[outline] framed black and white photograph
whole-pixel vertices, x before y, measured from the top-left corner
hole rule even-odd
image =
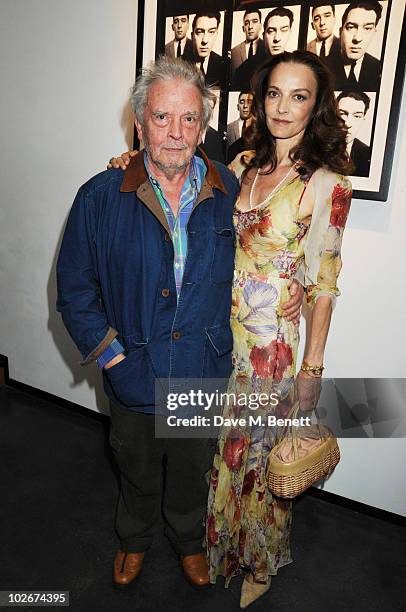
[[[404,22],[405,2],[395,0],[369,0],[365,2],[335,2],[330,4],[312,1],[262,2],[229,0],[216,2],[200,0],[178,2],[174,0],[151,0],[139,4],[139,18],[138,31],[143,41],[143,53],[137,55],[138,68],[162,54],[181,57],[194,63],[218,94],[218,105],[203,146],[208,154],[219,161],[230,162],[234,155],[244,150],[243,132],[253,120],[251,79],[257,67],[273,55],[298,49],[305,49],[320,56],[330,69],[333,76],[339,112],[348,129],[347,148],[354,165],[352,180],[355,198],[385,201],[388,195],[404,76],[406,51]]]

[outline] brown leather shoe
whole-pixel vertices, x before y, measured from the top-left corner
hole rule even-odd
[[[116,555],[114,562],[113,585],[117,588],[123,588],[128,586],[140,574],[143,564],[145,554],[144,552],[136,553],[130,553],[119,550]]]
[[[203,553],[197,553],[199,554],[189,555],[181,557],[181,562],[185,577],[191,585],[198,589],[210,586],[210,583],[208,571],[208,565],[206,555]]]

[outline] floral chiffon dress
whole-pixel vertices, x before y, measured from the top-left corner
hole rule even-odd
[[[292,518],[291,502],[274,497],[266,485],[266,459],[275,442],[275,428],[267,425],[267,415],[285,416],[289,410],[299,337],[296,326],[282,318],[281,306],[289,297],[288,289],[295,276],[305,287],[310,308],[320,295],[328,295],[334,300],[339,293],[335,283],[341,268],[340,252],[342,236],[351,200],[351,184],[345,177],[320,168],[313,175],[314,208],[311,218],[301,218],[300,205],[310,177],[296,177],[282,186],[258,207],[249,211],[239,211],[237,201],[234,218],[237,241],[232,301],[231,324],[233,335],[233,368],[227,393],[236,397],[258,398],[260,393],[269,395],[277,393],[280,400],[277,406],[261,405],[231,401],[224,407],[223,417],[246,419],[246,425],[223,425],[219,437],[211,475],[206,526],[206,541],[211,582],[215,582],[218,574],[226,577],[226,587],[230,579],[245,569],[251,571],[256,581],[265,582],[281,567],[291,562],[289,538]],[[248,416],[261,417],[260,424],[250,423]],[[243,169],[241,165],[233,168],[239,176]]]

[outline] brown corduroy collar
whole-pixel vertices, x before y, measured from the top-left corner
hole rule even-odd
[[[148,176],[145,168],[142,149],[139,155],[137,155],[131,159],[129,164],[125,171],[124,177],[120,187],[120,192],[136,192],[140,186],[148,180]],[[227,190],[224,185],[220,175],[216,167],[208,158],[202,149],[199,149],[201,155],[207,167],[207,171],[205,179],[210,186],[218,189],[227,195]]]

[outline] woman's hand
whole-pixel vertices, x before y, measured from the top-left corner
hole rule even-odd
[[[124,170],[126,169],[130,162],[131,158],[136,156],[139,152],[134,150],[135,151],[130,151],[122,153],[120,157],[112,157],[109,161],[107,167],[108,169],[113,168],[117,169],[120,168]]]
[[[317,377],[300,370],[296,377],[295,384],[295,396],[299,404],[300,411],[312,411],[317,405],[320,397],[321,389],[321,383],[322,379],[321,377]]]

